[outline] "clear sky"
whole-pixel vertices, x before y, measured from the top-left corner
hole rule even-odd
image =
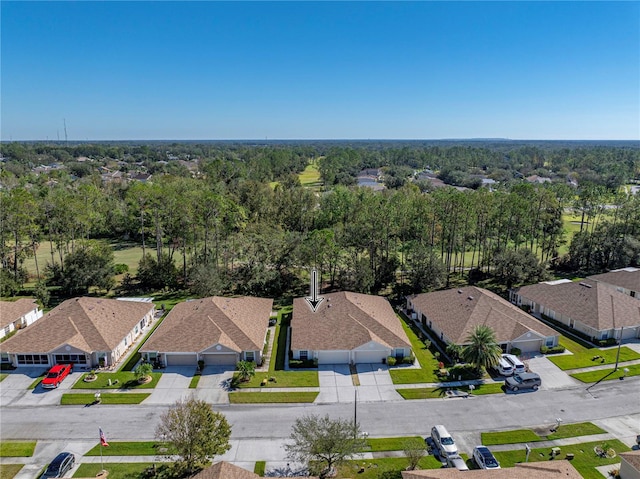
[[[164,139],[425,139],[462,138],[561,139],[640,139],[640,2],[292,2],[2,2],[1,7],[1,140],[64,140],[64,118],[69,140]]]

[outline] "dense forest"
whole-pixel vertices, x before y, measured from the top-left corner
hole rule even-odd
[[[640,263],[640,194],[633,195],[623,186],[640,180],[640,149],[637,143],[606,144],[535,142],[521,144],[497,140],[469,142],[276,142],[263,144],[239,143],[107,143],[87,144],[1,143],[0,216],[1,295],[25,294],[25,288],[45,299],[51,290],[61,295],[85,294],[90,288],[118,294],[136,294],[150,291],[187,289],[197,295],[244,294],[278,297],[306,294],[310,268],[318,268],[325,287],[397,296],[465,283],[485,282],[498,291],[558,274],[586,274]],[[142,255],[134,275],[125,264],[113,264],[113,245],[124,243],[142,248]],[[357,175],[366,168],[378,169],[383,192],[357,186]],[[320,177],[310,184],[300,182],[306,167]],[[577,232],[569,238],[566,219],[575,216]],[[35,271],[27,271],[23,263],[28,257],[35,259]],[[49,251],[44,265],[36,259],[36,251]],[[434,177],[450,186],[435,187]],[[534,174],[545,182],[528,181]]]

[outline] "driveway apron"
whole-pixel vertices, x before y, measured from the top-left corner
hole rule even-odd
[[[184,399],[190,396],[193,390],[189,389],[190,382],[195,372],[195,366],[172,366],[164,369],[161,377],[153,391],[150,397],[145,400],[143,404],[172,404],[181,399]]]
[[[541,375],[542,381],[541,390],[559,389],[573,387],[582,383],[571,377],[565,372],[560,369],[547,358],[543,356],[538,356],[528,360],[529,368],[531,371]]]
[[[403,399],[397,392],[390,377],[389,371],[387,366],[376,364],[357,364],[358,377],[360,382],[360,387],[358,387],[358,400],[363,401],[396,401]]]
[[[215,368],[211,366],[206,366],[201,377],[195,392],[196,397],[209,403],[218,404],[229,404],[228,390],[234,371],[223,368]]]

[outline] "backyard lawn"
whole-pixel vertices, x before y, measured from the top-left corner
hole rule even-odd
[[[567,453],[574,454],[574,459],[570,462],[582,476],[585,479],[602,479],[603,475],[595,468],[599,466],[616,464],[620,462],[620,457],[608,458],[602,458],[596,455],[593,448],[603,443],[599,442],[592,442],[565,446],[561,446],[561,453],[558,459],[564,459]],[[512,467],[519,462],[524,462],[526,456],[526,452],[524,448],[512,451],[493,452],[502,467]],[[529,462],[546,461],[551,460],[550,452],[550,448],[538,448],[532,449],[529,458]],[[606,442],[618,453],[631,450],[618,440],[611,440]]]
[[[31,457],[33,453],[36,446],[36,441],[0,441],[0,457]]]

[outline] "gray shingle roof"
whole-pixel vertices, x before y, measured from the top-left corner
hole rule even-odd
[[[135,326],[139,322],[154,309],[154,304],[147,303],[85,297],[66,300],[20,333],[8,339],[0,345],[0,351],[12,353],[45,353],[67,344],[88,352],[113,350]]]
[[[543,305],[564,316],[579,321],[596,330],[602,330],[640,325],[640,301],[617,291],[601,283],[590,280],[579,282],[564,283],[552,285],[543,283],[521,287],[517,292],[522,297]]]
[[[544,337],[555,336],[559,334],[554,330],[499,296],[485,289],[472,286],[461,288],[420,294],[411,298],[412,303],[441,329],[450,340],[457,344],[464,344],[476,326],[485,325],[492,328],[498,342],[505,342],[514,340],[531,331],[535,332]]]
[[[218,297],[210,297],[201,299],[179,303],[171,311],[142,347],[140,351],[181,352],[200,352],[215,344],[220,344],[238,352],[262,349],[273,304],[273,299],[246,297],[230,298]]]
[[[391,348],[401,347],[410,348],[410,342],[399,320],[388,301],[384,297],[348,292],[339,292],[322,295],[325,299],[313,313],[304,298],[295,298],[293,304],[293,315],[291,325],[291,348],[299,350],[351,350],[371,341],[375,341]]]
[[[587,277],[592,280],[608,284],[614,286],[618,286],[633,291],[640,292],[640,268],[629,268],[627,269],[623,269]]]

